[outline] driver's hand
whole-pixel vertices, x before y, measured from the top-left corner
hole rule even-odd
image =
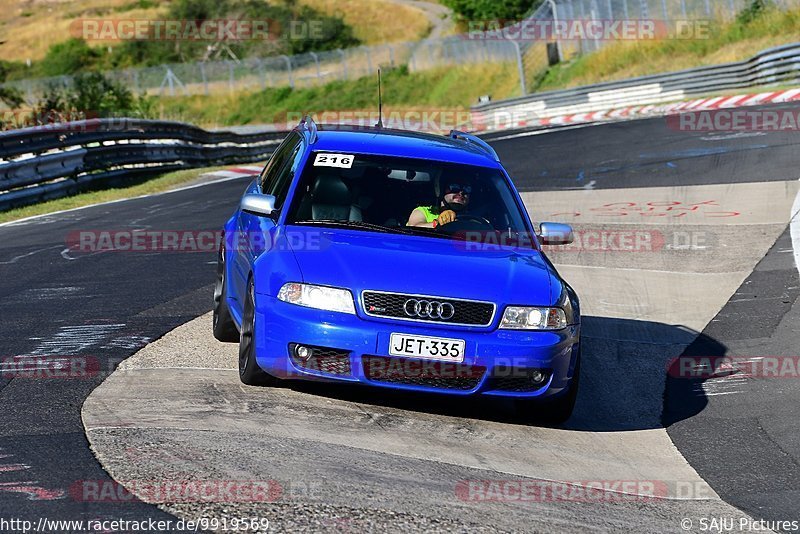
[[[436,227],[447,224],[455,220],[457,214],[452,210],[446,210],[441,212],[436,220]]]

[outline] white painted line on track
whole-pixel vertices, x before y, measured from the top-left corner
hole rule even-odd
[[[796,266],[800,273],[800,191],[799,191],[792,206],[790,216],[790,231],[794,257]]]
[[[219,179],[160,192],[147,194],[131,197],[96,203],[88,205],[31,216],[16,220],[0,223],[0,227],[19,225],[23,224],[32,220],[90,208],[98,206],[112,204],[173,193],[192,189],[209,185],[240,179],[247,176],[254,176],[257,174],[247,175],[240,172],[233,176],[229,176]]]

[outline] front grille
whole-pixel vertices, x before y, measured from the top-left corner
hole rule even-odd
[[[432,322],[461,325],[480,326],[487,326],[491,324],[494,315],[495,307],[493,303],[455,299],[442,297],[410,295],[369,291],[363,291],[362,296],[362,301],[365,313],[370,316],[427,322]],[[411,315],[406,312],[406,303],[410,300],[433,302],[437,302],[441,304],[449,303],[453,308],[453,316],[448,318],[432,317],[422,317]]]
[[[468,391],[476,388],[485,374],[486,368],[482,366],[475,366],[449,362],[400,358],[394,358],[368,355],[362,357],[365,376],[370,380],[379,382],[421,386],[430,388],[449,389]]]
[[[312,350],[311,356],[306,360],[298,357],[295,352],[297,344],[293,343],[289,345],[289,351],[290,357],[295,365],[306,370],[322,372],[334,375],[347,376],[351,375],[350,352],[330,348],[304,345]]]
[[[487,389],[514,392],[531,392],[539,390],[547,384],[549,379],[549,371],[541,370],[545,376],[541,383],[535,383],[531,380],[530,375],[533,369],[519,368],[506,368],[501,371],[495,370],[494,375],[489,378]]]

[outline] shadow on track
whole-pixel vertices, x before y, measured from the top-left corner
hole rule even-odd
[[[643,321],[597,317],[583,317],[583,366],[577,404],[572,417],[562,428],[569,430],[600,432],[640,430],[661,428],[666,383],[678,380],[679,387],[671,387],[669,399],[669,417],[663,417],[669,423],[695,415],[705,407],[706,399],[696,380],[668,377],[668,370],[688,346],[702,355],[719,355],[725,353],[725,347],[715,340],[684,327]],[[286,387],[309,394],[376,407],[385,407],[453,417],[521,424],[509,400],[487,397],[463,397],[364,387],[348,384],[295,381],[286,383]]]

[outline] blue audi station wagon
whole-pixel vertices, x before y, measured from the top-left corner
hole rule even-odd
[[[580,369],[580,315],[578,298],[543,253],[541,246],[571,243],[573,231],[566,225],[542,222],[536,231],[516,189],[494,150],[480,138],[456,130],[445,136],[381,128],[319,127],[307,117],[280,144],[258,178],[248,186],[235,213],[226,223],[219,251],[213,315],[213,333],[218,340],[239,343],[239,376],[246,385],[270,385],[286,379],[335,381],[415,392],[511,398],[520,417],[559,423],[569,418],[575,405]]]

